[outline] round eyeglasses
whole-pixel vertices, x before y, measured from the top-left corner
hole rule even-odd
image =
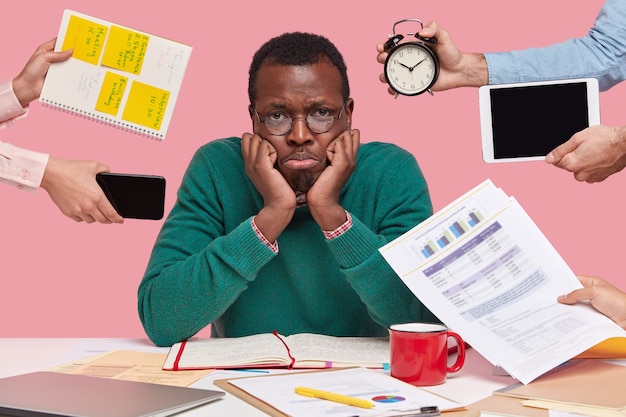
[[[303,119],[310,131],[316,134],[320,134],[328,132],[333,126],[336,120],[340,118],[345,107],[345,101],[336,117],[331,110],[322,107],[313,109],[308,113],[306,117],[299,117],[293,118],[290,114],[283,110],[277,110],[269,112],[262,120],[254,105],[253,107],[259,121],[264,124],[269,133],[275,136],[283,136],[288,134],[293,128],[294,120],[299,119]]]

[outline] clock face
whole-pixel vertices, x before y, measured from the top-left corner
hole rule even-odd
[[[399,45],[390,51],[384,66],[386,79],[391,87],[398,93],[409,96],[416,95],[428,90],[434,83],[438,75],[438,64],[434,53],[428,48],[420,43],[408,42]]]

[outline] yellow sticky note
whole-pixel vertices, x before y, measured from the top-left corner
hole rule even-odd
[[[125,90],[128,83],[128,78],[116,73],[106,71],[103,82],[96,105],[96,110],[115,116],[117,116],[123,96]]]
[[[108,27],[89,20],[72,15],[69,20],[65,37],[63,41],[62,50],[73,49],[73,53],[72,57],[92,64],[97,65],[102,52],[103,47],[105,43]]]
[[[143,64],[150,37],[148,35],[117,26],[111,26],[107,42],[102,61],[102,65],[121,70],[133,74],[139,75]]]
[[[147,127],[151,129],[159,130],[165,113],[170,95],[170,92],[147,84],[135,81],[131,85],[127,101],[122,115],[122,119]]]

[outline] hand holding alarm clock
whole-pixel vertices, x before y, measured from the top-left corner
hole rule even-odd
[[[388,84],[396,93],[396,97],[400,94],[408,96],[418,95],[426,91],[433,94],[430,88],[435,82],[439,74],[440,65],[437,57],[429,45],[437,42],[435,38],[428,38],[422,37],[418,34],[424,26],[420,19],[404,19],[395,23],[393,27],[393,33],[384,45],[384,49],[389,53],[384,64],[384,73]],[[400,43],[404,36],[396,33],[396,26],[406,22],[417,22],[421,28],[414,32],[407,32],[408,36],[413,36],[416,40]]]

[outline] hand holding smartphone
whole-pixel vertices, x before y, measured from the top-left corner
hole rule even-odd
[[[108,199],[119,214],[124,218],[128,218],[154,220],[158,220],[162,219],[164,214],[165,182],[165,178],[161,176],[151,175],[112,173],[107,173],[103,172],[96,175],[96,179]]]

